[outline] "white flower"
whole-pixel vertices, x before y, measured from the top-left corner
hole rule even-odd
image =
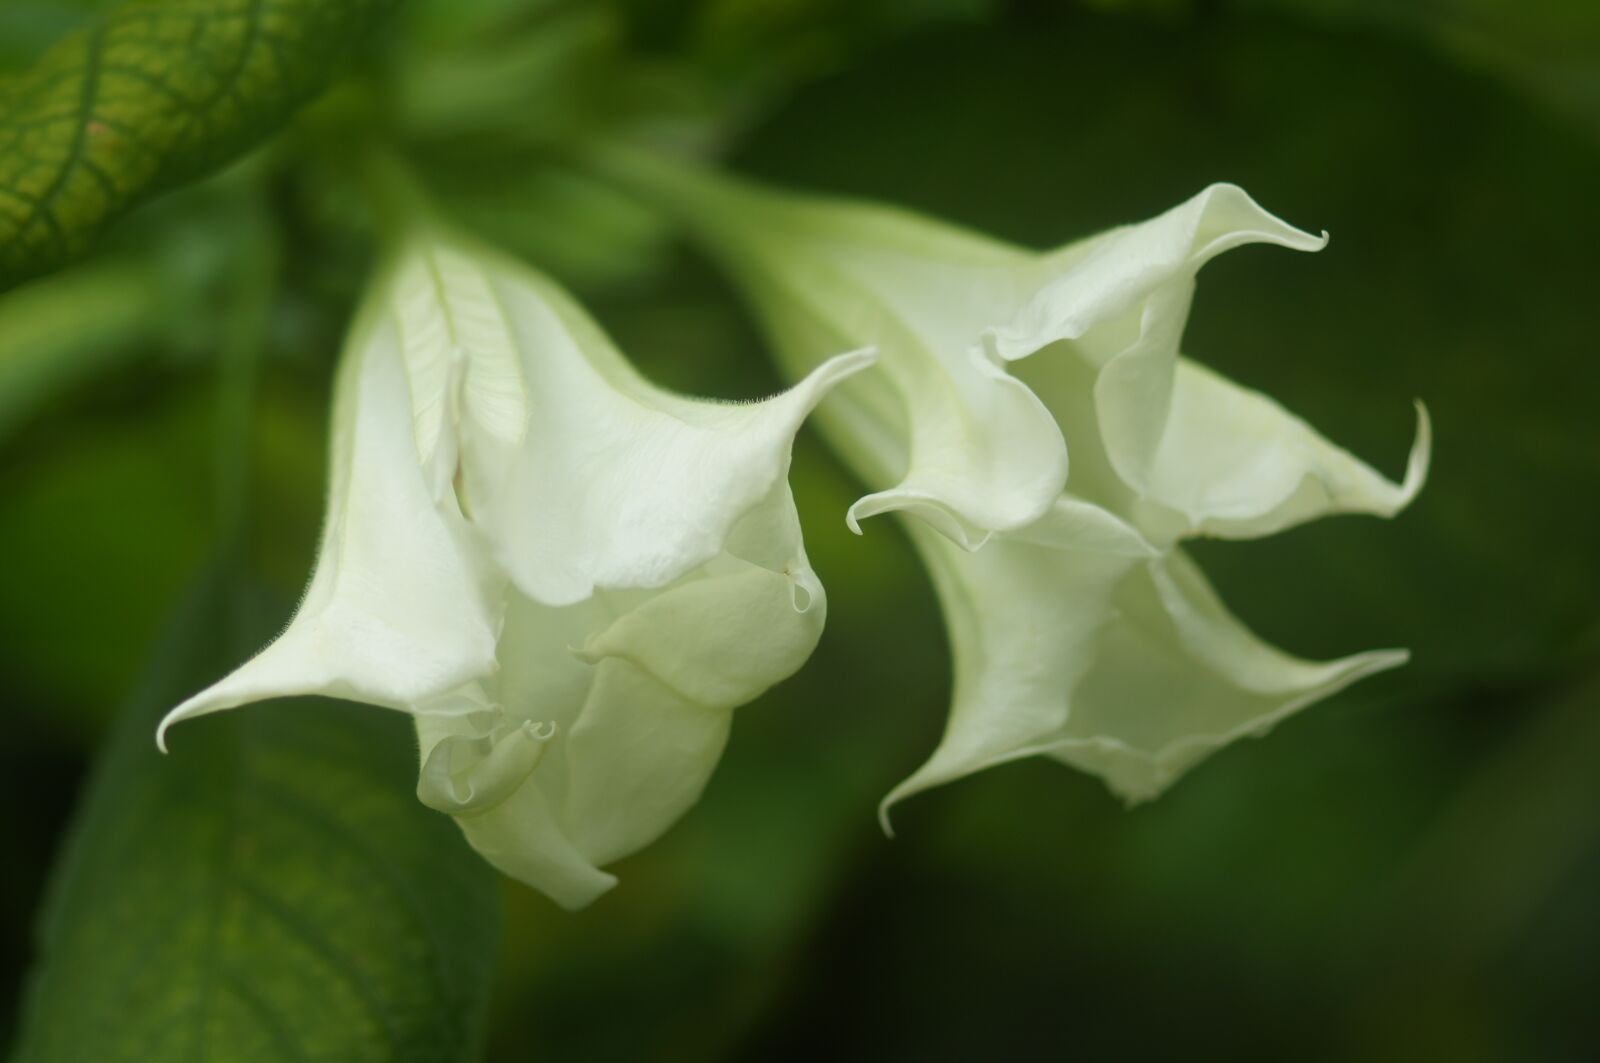
[[[814,647],[826,613],[823,591],[807,562],[787,478],[792,440],[802,420],[830,387],[872,360],[867,352],[828,359],[788,392],[756,404],[715,403],[668,394],[640,377],[578,306],[555,285],[525,267],[437,230],[418,228],[377,278],[352,330],[336,383],[328,516],[314,577],[292,624],[256,658],[168,714],[159,737],[176,721],[272,697],[321,693],[412,713],[424,754],[417,794],[430,806],[454,814],[471,843],[496,866],[572,908],[587,903],[615,882],[601,867],[653,840],[695,801],[723,749],[732,710],[798,669]]]
[[[725,265],[757,310],[790,374],[800,375],[833,351],[876,344],[883,371],[852,380],[819,416],[829,439],[875,490],[853,506],[848,519],[899,510],[933,576],[955,648],[955,698],[944,737],[934,756],[884,803],[1004,761],[1042,753],[1096,774],[1129,800],[1152,797],[1212,750],[1406,657],[1402,650],[1367,653],[1324,664],[1298,660],[1261,643],[1228,613],[1178,544],[1191,535],[1249,539],[1338,511],[1390,516],[1409,503],[1425,479],[1431,444],[1424,410],[1404,482],[1392,483],[1260,394],[1234,385],[1178,353],[1199,267],[1224,250],[1257,241],[1312,252],[1326,243],[1267,214],[1238,187],[1218,184],[1153,220],[1038,254],[895,209],[785,195],[640,156],[609,152],[594,156],[596,167],[681,217]]]

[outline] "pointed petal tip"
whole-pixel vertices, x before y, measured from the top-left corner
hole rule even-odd
[[[947,749],[942,745],[930,758],[908,777],[897,783],[879,803],[878,816],[880,827],[889,839],[896,837],[891,820],[892,809],[908,798],[973,775],[989,768],[1031,756],[1041,751],[1040,747],[1029,745],[976,757],[949,756]]]
[[[1411,661],[1411,651],[1406,648],[1392,648],[1389,649],[1369,651],[1352,659],[1357,665],[1351,669],[1354,680],[1406,665]]]
[[[863,496],[850,506],[846,515],[846,523],[855,534],[863,535],[861,521],[899,509],[906,508],[911,504],[901,501],[899,491],[892,489],[888,491],[877,492]]]
[[[169,750],[166,740],[166,732],[173,720],[173,713],[168,712],[159,723],[155,735],[155,743],[159,752],[164,755],[168,754]]]
[[[828,373],[835,381],[866,369],[877,363],[879,359],[879,348],[870,344],[859,348],[841,353],[829,359],[820,366],[818,371]]]
[[[1424,402],[1420,398],[1413,401],[1417,416],[1417,426],[1415,438],[1408,460],[1406,471],[1400,489],[1401,501],[1398,508],[1403,508],[1410,503],[1425,485],[1431,468],[1432,446],[1433,435],[1431,417]]]
[[[976,552],[992,538],[994,530],[970,526],[950,505],[928,493],[902,486],[867,495],[857,500],[847,512],[846,522],[854,533],[861,534],[860,520],[895,511],[915,514],[941,534],[969,552]]]
[[[1203,262],[1222,252],[1247,243],[1265,242],[1295,250],[1314,253],[1322,250],[1329,244],[1330,234],[1323,229],[1318,236],[1292,225],[1266,209],[1242,187],[1232,182],[1216,182],[1203,190],[1190,203],[1198,203],[1202,212],[1206,212],[1216,200],[1222,200],[1221,206],[1225,211],[1229,206],[1243,212],[1244,217],[1235,218],[1215,237],[1195,250],[1194,257]]]
[[[1382,486],[1369,504],[1355,510],[1386,518],[1392,518],[1408,508],[1425,486],[1431,470],[1433,436],[1431,417],[1423,401],[1416,398],[1413,402],[1416,413],[1417,425],[1403,476],[1398,483],[1379,473],[1370,473]]]
[[[194,696],[169,711],[158,724],[155,735],[155,742],[158,749],[162,754],[170,753],[167,741],[167,732],[176,723],[217,710],[220,706],[205,706],[201,700],[211,688]]]
[[[605,871],[596,870],[593,882],[556,890],[546,885],[541,885],[516,877],[532,888],[543,893],[562,909],[568,912],[576,912],[587,908],[615,888],[619,881],[617,877]]]
[[[953,766],[941,758],[945,750],[941,748],[910,775],[895,785],[881,800],[878,806],[878,819],[880,827],[887,838],[894,839],[896,835],[890,814],[895,807],[908,798],[968,776],[995,764],[1017,758],[1014,754]]]
[[[861,521],[881,514],[896,508],[884,497],[891,492],[880,492],[863,496],[851,505],[847,511],[846,522],[850,529],[857,535],[863,535]]]
[[[992,325],[984,329],[980,335],[978,349],[974,354],[974,359],[996,364],[1002,364],[1020,360],[1034,353],[1039,346],[1030,344],[1031,331],[1015,323],[1003,325]]]
[[[805,614],[819,603],[825,601],[825,591],[820,581],[807,565],[789,571],[791,604],[796,613]]]
[[[890,814],[891,807],[898,801],[897,795],[899,787],[879,802],[877,816],[880,828],[887,839],[892,841],[896,837]]]
[[[868,346],[833,356],[819,365],[780,397],[796,397],[799,401],[799,413],[803,416],[810,413],[831,390],[844,380],[873,366],[879,360],[876,346]]]
[[[1159,784],[1147,790],[1137,789],[1129,787],[1120,787],[1107,780],[1106,785],[1113,795],[1121,801],[1125,811],[1130,811],[1152,803],[1164,792],[1168,784]]]
[[[960,771],[929,771],[931,761],[925,763],[909,776],[899,782],[880,800],[877,810],[877,817],[880,828],[887,839],[895,840],[897,836],[892,820],[892,814],[896,807],[908,798],[957,780],[971,773]]]

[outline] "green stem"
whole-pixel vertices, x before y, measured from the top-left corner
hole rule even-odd
[[[366,196],[375,216],[380,241],[389,249],[419,226],[437,223],[437,215],[427,191],[410,166],[399,154],[386,145],[369,142],[361,145],[346,157],[351,173]]]
[[[740,204],[759,199],[764,193],[737,178],[613,140],[588,142],[575,152],[571,160],[579,168],[668,215],[682,220],[719,255],[727,253],[732,215]]]
[[[218,358],[217,401],[217,494],[220,529],[224,550],[243,550],[248,526],[256,395],[273,305],[278,291],[282,253],[280,241],[253,188],[244,190],[239,199],[250,214],[236,258],[238,274],[229,298],[230,308]]]

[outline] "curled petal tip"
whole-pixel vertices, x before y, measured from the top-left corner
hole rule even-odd
[[[163,754],[169,753],[169,748],[167,742],[167,733],[173,725],[199,714],[194,709],[195,699],[191,699],[169,711],[159,722],[155,734],[155,743],[159,751]]]
[[[834,387],[847,378],[871,367],[879,360],[876,346],[867,346],[836,355],[819,365],[790,391],[803,396],[801,413],[809,413]]]
[[[879,361],[879,351],[877,345],[868,345],[860,348],[839,354],[826,363],[834,367],[834,378],[838,379],[865,370]]]
[[[863,534],[861,521],[884,512],[892,507],[885,504],[881,493],[864,496],[851,505],[847,511],[846,522],[851,531],[858,536]]]
[[[816,605],[825,596],[820,583],[808,567],[786,570],[790,578],[790,588],[791,604],[796,613],[804,614]]]
[[[1207,260],[1214,253],[1245,243],[1260,241],[1277,244],[1291,249],[1310,252],[1320,251],[1328,244],[1330,236],[1326,229],[1314,235],[1285,221],[1266,209],[1239,185],[1226,182],[1210,186],[1201,195],[1206,211],[1222,196],[1226,201],[1217,205],[1231,231],[1208,243],[1199,257]],[[1229,208],[1242,208],[1244,216],[1233,215]]]
[[[860,520],[885,513],[899,511],[914,514],[947,538],[969,552],[976,552],[993,537],[993,529],[971,526],[954,508],[929,492],[900,487],[863,496],[852,505],[847,513],[847,523],[856,534],[861,534]]]
[[[1431,417],[1422,399],[1415,399],[1414,404],[1417,416],[1417,427],[1415,440],[1409,457],[1401,491],[1404,501],[1402,505],[1409,503],[1426,483],[1431,464],[1432,436]]]
[[[890,811],[892,806],[898,801],[898,787],[879,803],[877,815],[880,828],[887,839],[894,840],[896,836],[891,819]]]

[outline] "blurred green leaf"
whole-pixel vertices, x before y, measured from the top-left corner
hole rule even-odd
[[[605,6],[531,3],[521,13],[521,20],[503,19],[448,50],[437,49],[426,35],[439,33],[434,19],[408,19],[403,32],[408,48],[405,65],[390,85],[391,105],[408,137],[455,141],[484,129],[492,136],[502,130],[514,130],[519,138],[551,137],[584,122],[595,90],[594,80],[617,78],[615,18]]]
[[[120,261],[92,263],[7,293],[0,301],[0,335],[6,340],[0,347],[0,445],[35,404],[100,369],[121,354],[128,353],[150,338],[161,319],[162,292],[156,275],[145,262]]]
[[[60,432],[21,436],[3,457],[5,492],[0,498],[0,555],[10,559],[10,570],[0,584],[0,660],[19,711],[29,702],[48,709],[52,728],[93,734],[139,673],[143,658],[190,575],[196,558],[214,549],[216,526],[211,485],[214,440],[209,395],[166,373],[151,381],[122,379],[117,383],[126,396],[122,404],[100,403],[80,418],[44,426]]]
[[[1239,8],[1292,12],[1331,26],[1346,23],[1377,26],[1417,37],[1460,61],[1492,72],[1520,90],[1579,119],[1592,133],[1600,134],[1600,4],[1586,0],[1420,0],[1232,0]]]
[[[783,93],[823,73],[846,67],[873,45],[934,26],[979,24],[1002,6],[995,0],[675,0],[624,0],[636,38],[648,49],[671,43],[728,92],[726,101],[735,108],[749,108],[753,98],[768,93]]]
[[[327,83],[339,64],[396,4],[394,0],[132,0],[56,45],[26,74],[0,87],[0,288],[57,267],[85,252],[103,227],[146,196],[199,176],[260,142]]]
[[[430,184],[455,218],[504,249],[539,264],[542,269],[581,289],[608,286],[659,276],[670,231],[660,217],[607,186],[564,171],[541,168],[538,164],[474,166],[443,163],[425,168]]]
[[[241,640],[229,636],[242,598],[230,580],[211,579],[186,605],[169,631],[144,688],[124,715],[91,783],[55,875],[42,924],[39,961],[24,1008],[19,1063],[179,1059],[444,1061],[476,1058],[498,927],[493,875],[448,821],[414,800],[415,742],[402,716],[331,702],[280,703],[194,722],[174,734],[172,755],[163,758],[153,747],[154,724],[170,704],[236,661]]]
[[[1600,775],[1593,768],[1600,755],[1600,681],[1592,670],[1547,703],[1526,705],[1529,720],[1472,775],[1438,816],[1397,881],[1375,977],[1366,983],[1357,1004],[1364,1012],[1363,1032],[1381,1039],[1384,1031],[1408,1030],[1393,1058],[1416,1058],[1472,1008],[1472,998],[1480,981],[1519,959],[1530,930],[1600,851]],[[1378,1058],[1370,1047],[1360,1056]]]

